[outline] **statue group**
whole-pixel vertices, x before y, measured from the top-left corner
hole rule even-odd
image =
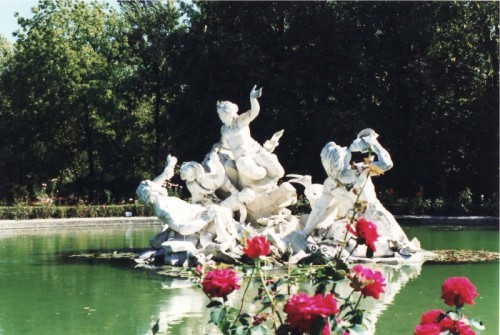
[[[156,216],[163,222],[163,230],[150,240],[151,245],[155,250],[142,258],[160,259],[166,264],[173,265],[192,264],[209,260],[231,263],[238,262],[242,256],[242,244],[246,238],[256,235],[266,236],[271,243],[274,258],[280,260],[286,254],[289,261],[296,262],[319,249],[328,252],[340,244],[354,257],[365,258],[367,254],[363,246],[355,247],[347,226],[355,220],[362,218],[375,223],[380,236],[376,243],[376,251],[369,257],[402,260],[415,259],[420,249],[417,239],[409,240],[391,213],[387,211],[377,198],[372,178],[380,175],[392,168],[393,164],[389,154],[378,141],[378,134],[372,129],[363,129],[348,147],[342,147],[333,142],[327,143],[320,154],[322,164],[328,177],[323,184],[313,184],[311,176],[293,174],[284,182],[285,172],[274,152],[284,131],[280,130],[262,145],[252,138],[250,124],[259,115],[260,107],[258,100],[262,95],[262,90],[254,86],[250,93],[250,110],[239,114],[237,105],[228,101],[217,102],[217,113],[222,123],[220,141],[214,145],[201,163],[193,161],[181,163],[179,173],[191,195],[189,201],[170,195],[163,184],[174,176],[177,161],[176,157],[169,155],[163,172],[152,180],[141,181],[136,192],[140,200],[151,208]],[[311,212],[300,217],[293,215],[289,207],[297,202],[297,192],[292,183],[304,185],[304,194],[311,207]],[[353,159],[353,153],[360,157],[359,163]]]

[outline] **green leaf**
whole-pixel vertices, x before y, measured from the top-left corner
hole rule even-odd
[[[221,324],[225,319],[227,315],[227,311],[225,308],[221,308],[217,307],[212,310],[210,314],[211,322],[217,325]]]
[[[249,326],[248,316],[242,315],[239,317],[239,321],[242,325],[246,326]]]
[[[362,324],[364,315],[364,312],[361,310],[355,310],[347,313],[345,315],[350,317],[349,320],[352,324]]]
[[[261,301],[261,302],[263,305],[267,305],[271,304],[271,299],[270,301],[269,297],[265,296],[267,297],[264,297]]]
[[[320,282],[317,286],[315,292],[317,294],[321,293],[321,294],[325,295],[326,293],[326,289],[327,283],[325,282]]]
[[[220,306],[223,304],[221,302],[216,300],[213,300],[206,306],[208,308]]]
[[[154,325],[153,324],[152,331],[151,329],[153,335],[158,333],[159,329],[159,318]]]
[[[342,270],[338,270],[340,271],[336,271],[332,277],[332,280],[335,281],[340,281],[344,279],[345,279],[346,275],[346,271]]]
[[[278,301],[285,301],[287,299],[287,295],[283,294],[278,294],[275,296],[275,300]]]

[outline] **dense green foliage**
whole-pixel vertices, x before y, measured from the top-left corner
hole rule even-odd
[[[16,220],[39,219],[64,218],[81,218],[124,217],[128,214],[132,216],[152,216],[152,211],[147,207],[139,204],[111,205],[107,206],[103,205],[93,205],[79,204],[75,206],[57,206],[50,204],[39,206],[27,206],[21,203],[18,203],[12,206],[0,206],[0,220]]]
[[[312,174],[314,182],[321,183],[325,176],[318,154],[325,143],[331,140],[347,146],[361,129],[369,126],[381,134],[380,141],[392,155],[395,167],[375,182],[380,192],[391,196],[437,199],[458,199],[467,189],[474,204],[498,200],[499,2],[200,2],[195,4],[158,1],[124,2],[119,13],[100,2],[41,0],[32,18],[18,18],[20,29],[14,46],[0,39],[0,199],[10,203],[17,199],[34,198],[36,187],[57,177],[57,195],[66,198],[85,198],[92,202],[118,201],[132,197],[138,181],[159,173],[167,152],[176,155],[180,161],[201,161],[219,137],[220,122],[215,111],[215,101],[224,99],[236,102],[242,111],[249,107],[248,94],[254,84],[264,87],[261,116],[253,123],[253,137],[262,142],[282,127],[286,130],[276,153],[288,173]]]

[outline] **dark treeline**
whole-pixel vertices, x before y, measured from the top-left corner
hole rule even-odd
[[[120,11],[115,11],[103,2],[47,1],[39,2],[32,18],[18,17],[19,29],[14,46],[0,38],[0,200],[10,202],[34,195],[41,184],[56,178],[58,194],[65,197],[74,196],[98,202],[131,198],[140,180],[154,176],[161,171],[167,152],[177,156],[180,162],[190,160],[201,161],[220,136],[220,125],[215,106],[217,100],[233,100],[244,112],[249,106],[248,95],[254,83],[263,89],[261,116],[252,125],[253,137],[262,143],[280,129],[285,129],[277,154],[287,173],[312,174],[314,182],[321,183],[325,177],[318,155],[327,141],[348,146],[362,128],[371,127],[380,134],[380,141],[392,155],[396,167],[376,181],[377,187],[407,197],[417,194],[432,198],[456,198],[467,189],[477,201],[482,196],[496,200],[498,190],[499,60],[499,2],[204,2],[122,1]]]

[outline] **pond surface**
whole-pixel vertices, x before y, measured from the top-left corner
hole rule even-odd
[[[68,252],[77,254],[95,250],[108,251],[148,247],[149,238],[157,232],[158,228],[119,228],[91,229],[42,230],[30,234],[20,231],[0,231],[0,334],[75,335],[113,334],[128,335],[148,334],[154,322],[159,319],[163,333],[178,335],[217,333],[215,329],[207,324],[208,316],[203,306],[208,302],[199,288],[186,286],[186,282],[164,278],[146,270],[133,268],[133,264],[127,263],[121,264],[72,259],[67,259]],[[411,334],[422,313],[430,309],[440,308],[447,309],[440,298],[440,287],[445,278],[452,276],[468,276],[477,287],[480,294],[474,306],[467,306],[465,313],[484,321],[487,328],[483,334],[498,334],[499,304],[499,264],[495,263],[454,265],[424,265],[416,278],[410,279],[381,314],[377,323],[377,334]],[[426,250],[460,248],[467,249],[499,251],[498,230],[439,231],[422,228],[405,229],[409,237],[417,236]]]
[[[483,321],[486,327],[482,334],[487,335],[494,335],[499,334],[499,262],[494,263],[447,265],[438,265],[424,264],[418,278],[407,283],[380,317],[377,324],[377,334],[413,334],[414,326],[419,323],[421,314],[431,309],[439,309],[448,310],[449,306],[445,305],[440,297],[441,293],[441,286],[445,279],[452,276],[467,276],[477,288],[479,295],[473,306],[465,305],[464,310],[465,314]],[[461,249],[499,251],[499,230],[473,230],[469,229],[463,230],[430,229],[425,227],[404,228],[408,238],[417,237],[421,242],[423,248],[428,250]]]

